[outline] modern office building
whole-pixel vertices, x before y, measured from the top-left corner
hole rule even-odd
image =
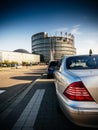
[[[42,32],[32,35],[31,40],[32,53],[37,54],[39,54],[41,56],[41,60],[45,61],[54,60],[59,60],[65,55],[75,55],[76,53],[76,48],[74,46],[74,36],[71,34],[67,34],[67,31],[65,34],[67,35],[63,36],[48,36],[48,33],[44,32]]]
[[[41,62],[40,61],[40,55],[36,54],[34,54],[30,53],[23,49],[18,49],[14,51],[0,51],[0,62],[6,62],[4,61],[13,62],[17,62],[18,64],[22,64],[23,62],[27,62],[29,64],[33,64]]]

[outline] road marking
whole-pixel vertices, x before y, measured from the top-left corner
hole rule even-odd
[[[6,91],[7,90],[0,90],[0,94]]]
[[[22,113],[14,126],[12,130],[33,130],[33,127],[38,113],[40,106],[41,103],[45,92],[45,89],[40,89],[36,90],[36,91],[34,95],[31,99],[26,107]]]
[[[38,79],[35,81],[40,82],[48,82],[55,81],[55,79],[51,79],[53,78],[49,79]]]
[[[1,115],[2,119],[0,117],[0,120],[3,120],[7,117],[10,112],[16,107],[14,106],[17,106],[19,102],[23,101],[22,100],[25,96],[36,83],[36,79],[35,81],[31,83],[29,87],[20,94],[17,98],[14,103],[11,104],[8,108],[9,109],[7,109],[1,113]]]

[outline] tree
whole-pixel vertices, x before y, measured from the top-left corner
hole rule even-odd
[[[91,57],[92,53],[92,49],[89,50],[89,54]]]

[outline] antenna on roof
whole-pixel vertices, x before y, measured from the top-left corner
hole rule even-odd
[[[91,57],[92,53],[92,49],[89,50],[89,54]]]

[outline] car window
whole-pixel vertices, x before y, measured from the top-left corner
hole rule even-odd
[[[52,66],[57,66],[58,64],[58,62],[56,61],[52,61],[51,63],[50,61],[49,67]]]
[[[79,56],[71,57],[67,58],[66,63],[67,70],[68,69],[96,69],[97,68],[98,70],[98,56],[96,55],[94,56]]]

